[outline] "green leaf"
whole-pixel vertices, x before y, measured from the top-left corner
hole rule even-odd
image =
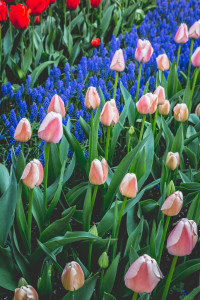
[[[104,291],[103,300],[115,300],[117,299],[113,296],[105,292]]]
[[[50,143],[49,163],[48,170],[48,184],[50,184],[54,182],[56,178],[60,175],[61,171],[61,164],[59,155],[59,151],[57,145],[58,144]],[[45,143],[45,153],[46,151],[46,147],[47,143]]]
[[[152,229],[150,241],[150,256],[155,259],[156,259],[156,245],[155,241],[156,233],[156,224],[155,220],[153,220],[153,224]]]
[[[25,53],[24,58],[24,66],[23,70],[25,74],[26,75],[32,63],[32,45],[30,45]]]
[[[114,285],[115,280],[120,257],[120,252],[115,258],[107,270],[104,276],[102,283],[102,291],[109,293],[111,292]]]
[[[184,144],[183,129],[182,124],[180,124],[179,128],[176,134],[175,138],[173,142],[171,151],[174,152],[178,152],[180,156],[181,156],[183,149]]]
[[[71,65],[73,65],[75,61],[80,53],[81,48],[82,40],[77,40],[74,46],[73,46],[69,60]]]
[[[131,96],[127,90],[125,88],[121,82],[120,83],[120,88],[125,102],[125,104],[130,97],[131,99],[129,107],[128,114],[129,126],[134,126],[135,120],[135,115],[136,109],[133,101]]]
[[[33,193],[33,215],[35,219],[38,226],[40,233],[43,229],[44,223],[44,219],[43,202],[43,194],[39,187],[35,187]]]
[[[37,67],[34,70],[31,75],[31,88],[33,88],[38,78],[45,69],[51,65],[55,64],[54,63],[54,61],[47,61],[41,64]]]
[[[114,9],[114,5],[111,5],[111,7],[110,5],[106,11],[105,13],[104,11],[103,17],[101,21],[101,26],[103,33],[104,36],[105,34],[105,33],[107,30],[110,24],[113,10]]]
[[[90,219],[89,216],[90,218],[91,208],[91,204],[92,190],[92,186],[89,182],[88,186],[87,191],[84,202],[83,215],[83,230],[85,231],[89,231],[90,224],[89,223]]]
[[[52,290],[51,273],[51,264],[50,266],[48,262],[46,262],[44,268],[43,273],[42,271],[42,276],[39,278],[38,283],[38,291],[40,296],[45,297],[50,300],[52,296]]]
[[[67,202],[69,205],[73,205],[76,201],[77,200],[79,200],[81,195],[83,195],[85,191],[86,191],[88,187],[88,183],[84,182],[83,182],[78,185],[74,187],[67,193],[66,197],[65,197]]]
[[[3,249],[0,245],[0,286],[8,290],[13,291],[14,291],[17,286],[17,278],[12,255],[10,247],[4,248]]]
[[[129,255],[130,249],[132,247],[137,251],[139,249],[139,245],[141,240],[143,229],[144,220],[142,217],[138,225],[135,230],[131,233],[128,239],[126,244],[126,248],[124,253],[124,257]]]
[[[197,223],[197,227],[199,225],[200,221],[200,194],[199,192],[192,202],[190,206],[188,212],[187,217],[189,220],[193,220]]]
[[[168,75],[167,84],[167,99],[169,99],[173,96],[175,95],[177,86],[178,86],[178,78],[176,64],[176,60],[174,59],[172,64],[171,65],[170,70]]]
[[[0,196],[5,193],[5,192],[8,188],[9,186],[10,178],[9,173],[7,169],[4,165],[0,163]]]
[[[68,156],[69,144],[65,136],[66,135],[63,135],[60,145],[60,158],[61,164],[66,160]],[[66,126],[65,126],[68,131],[70,131],[70,121],[69,119]]]

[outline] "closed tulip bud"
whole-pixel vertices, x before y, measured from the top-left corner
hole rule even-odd
[[[166,99],[163,105],[159,105],[159,113],[162,115],[168,115],[170,111],[170,102],[167,100]]]
[[[100,120],[102,124],[106,126],[115,125],[119,120],[119,113],[114,99],[111,100],[106,102],[101,113]]]
[[[189,32],[188,34],[189,38],[198,39],[200,36],[200,20],[198,21],[197,21],[190,27]]]
[[[98,263],[100,267],[100,268],[105,269],[107,268],[109,264],[109,260],[108,256],[106,252],[103,252],[101,256],[99,258]]]
[[[193,54],[191,58],[192,65],[195,67],[200,67],[200,47],[198,47]]]
[[[140,62],[145,63],[147,63],[150,59],[153,53],[153,49],[151,43],[147,40],[143,40],[139,39],[137,44],[137,48],[135,52],[135,59]]]
[[[96,89],[97,88],[90,86],[92,87],[89,87],[86,94],[85,101],[84,103],[87,108],[90,109],[95,109],[99,107],[100,103],[100,98]]]
[[[52,98],[48,108],[48,113],[52,111],[57,113],[61,114],[62,117],[64,118],[64,117],[66,113],[66,112],[63,100],[58,95],[54,95],[53,98]]]
[[[124,177],[120,185],[119,189],[121,194],[126,197],[131,198],[132,198],[136,197],[138,189],[137,180],[136,175],[133,173],[127,173]]]
[[[42,183],[44,175],[43,168],[43,167],[40,161],[36,159],[34,159],[34,160],[28,163],[25,168],[21,177],[22,180],[25,185],[32,189],[36,186],[38,186]]]
[[[169,60],[166,54],[161,54],[163,55],[160,55],[156,58],[157,64],[158,69],[162,71],[163,71],[169,70]]]
[[[166,193],[167,197],[174,193],[176,191],[175,188],[173,180],[171,180],[168,185],[167,188]]]
[[[61,277],[62,284],[65,289],[69,291],[72,291],[80,289],[84,284],[85,280],[83,271],[80,265],[76,262],[72,261],[72,262],[66,264]]]
[[[73,10],[74,10],[79,6],[80,2],[80,0],[66,0],[66,2],[68,9]]]
[[[94,47],[98,47],[100,43],[100,39],[99,38],[95,38],[91,41],[91,45]]]
[[[167,168],[171,170],[175,170],[179,165],[180,161],[179,154],[178,152],[174,153],[172,152],[168,152],[166,160],[166,164]]]
[[[27,286],[28,284],[26,280],[25,280],[22,276],[18,282],[18,288],[21,288],[23,286]]]
[[[125,284],[128,288],[137,293],[151,293],[156,286],[163,277],[163,275],[155,259],[151,258],[149,255],[145,254],[141,256],[130,266],[125,276]]]
[[[102,0],[90,0],[90,3],[92,7],[96,7],[96,8],[100,5],[101,1]]]
[[[156,111],[158,103],[158,96],[154,94],[150,93],[146,93],[148,94],[143,95],[136,104],[137,109],[140,114],[152,114]]]
[[[34,23],[35,24],[37,25],[40,24],[40,16],[36,16]]]
[[[183,203],[183,196],[182,192],[178,191],[176,191],[167,198],[163,204],[161,208],[162,213],[168,216],[173,216],[177,215],[180,211],[182,207]]]
[[[185,122],[188,118],[188,114],[189,116],[187,105],[184,103],[180,103],[182,104],[178,104],[174,107],[173,112],[174,110],[174,118],[179,122]]]
[[[154,94],[158,96],[158,105],[161,105],[165,103],[165,91],[163,87],[162,86],[158,86],[154,92]]]
[[[135,131],[133,126],[131,126],[128,132],[129,132],[129,135],[133,135]]]
[[[36,291],[32,286],[28,285],[27,286],[23,286],[19,288],[17,288],[16,287],[14,296],[13,300],[39,300],[39,297]]]
[[[40,126],[38,132],[38,137],[45,141],[45,142],[54,143],[58,143],[62,137],[63,136],[63,132],[62,117],[59,113],[51,112],[47,114]]]
[[[18,124],[15,130],[14,137],[15,140],[19,142],[28,142],[26,141],[30,140],[32,133],[32,129],[30,123],[26,118],[22,118]]]
[[[200,103],[199,103],[196,108],[195,110],[195,114],[199,117],[200,117]]]
[[[177,224],[170,234],[167,241],[167,249],[169,253],[170,254],[174,256],[181,256],[190,255],[197,242],[198,238],[197,227],[196,223],[192,220],[189,220],[185,218],[182,218]]]
[[[89,233],[94,234],[92,235],[98,236],[98,233],[96,225],[95,224],[89,229]]]
[[[89,180],[91,184],[96,185],[101,185],[105,183],[107,179],[108,175],[108,165],[105,159],[103,157],[102,161],[100,161],[97,159],[95,159],[92,161],[89,175]]]
[[[175,36],[174,41],[179,44],[182,44],[187,42],[188,40],[188,29],[186,24],[184,23],[182,23],[178,29],[178,30]]]
[[[124,71],[125,67],[125,62],[123,53],[122,49],[120,49],[116,51],[112,59],[111,66],[110,64],[110,69],[114,71],[120,72]]]

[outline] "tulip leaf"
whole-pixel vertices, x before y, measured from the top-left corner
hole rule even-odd
[[[187,218],[190,220],[194,220],[197,224],[198,226],[200,222],[200,193],[198,193],[192,202],[190,206],[187,214]]]
[[[39,187],[35,187],[33,193],[33,215],[35,219],[38,226],[40,233],[43,229],[44,223],[44,219],[43,202],[43,194],[40,188]]]
[[[40,296],[45,297],[50,300],[52,296],[52,290],[51,273],[51,264],[50,266],[48,262],[46,262],[44,268],[44,269],[41,276],[38,281],[38,291]]]
[[[135,120],[135,114],[136,108],[134,103],[130,94],[125,88],[121,82],[120,83],[120,88],[125,102],[125,104],[130,97],[131,99],[129,107],[128,114],[129,126],[134,126]]]
[[[89,225],[90,220],[91,208],[91,204],[92,190],[92,186],[89,182],[88,186],[84,202],[83,215],[83,230],[85,231],[89,231],[90,223]]]
[[[60,158],[61,164],[66,160],[68,156],[69,144],[64,134],[60,143]],[[70,120],[68,120],[67,125],[65,126],[69,131],[70,129]]]
[[[0,286],[7,290],[14,291],[17,286],[17,277],[16,275],[14,263],[11,250],[10,247],[4,248],[3,249],[0,245]]]
[[[181,156],[183,149],[184,144],[183,129],[182,125],[181,123],[177,132],[174,140],[172,146],[171,151],[175,153],[176,152],[178,152],[180,156]]]
[[[51,143],[50,144],[49,162],[48,169],[48,185],[52,184],[60,174],[61,170],[61,164],[60,160],[58,147],[57,144]],[[43,152],[46,152],[46,147],[47,143],[45,143],[45,151]]]
[[[113,10],[114,9],[114,5],[111,5],[111,7],[110,5],[104,14],[103,17],[101,21],[101,26],[103,33],[104,36],[110,24]]]
[[[167,99],[170,99],[177,91],[178,83],[178,79],[176,63],[175,59],[174,59],[172,64],[171,65],[167,81],[167,91],[166,95]]]
[[[75,200],[80,200],[80,197],[84,194],[88,187],[88,183],[84,182],[83,182],[78,185],[74,187],[69,191],[65,197],[65,199],[68,205],[72,205],[77,201]],[[64,215],[64,212],[63,213]]]
[[[117,299],[113,296],[105,292],[104,293],[103,300],[115,300]]]
[[[0,163],[0,196],[7,190],[9,186],[10,178],[9,173],[7,169],[4,165]]]
[[[138,251],[140,242],[141,240],[143,230],[144,220],[142,217],[138,225],[135,229],[130,235],[128,239],[126,244],[126,248],[124,253],[124,257],[127,257],[125,256],[129,255],[130,249],[132,247],[137,251]]]
[[[104,276],[102,283],[102,291],[105,292],[109,293],[111,292],[114,285],[115,280],[120,257],[120,253],[119,253],[112,262],[108,269],[107,270]]]
[[[45,69],[51,65],[55,64],[54,63],[54,61],[47,61],[41,64],[37,67],[34,70],[31,75],[31,88],[33,88],[38,78]]]

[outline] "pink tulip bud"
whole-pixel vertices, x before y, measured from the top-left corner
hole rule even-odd
[[[196,223],[192,220],[189,220],[185,218],[182,218],[177,224],[170,234],[167,241],[167,249],[169,253],[170,254],[176,256],[181,256],[190,255],[197,242],[198,238],[197,227]]]
[[[188,29],[186,24],[184,23],[182,23],[179,28],[175,36],[174,41],[179,44],[186,43],[188,40]]]
[[[153,53],[153,49],[151,43],[147,40],[143,40],[139,39],[137,43],[137,48],[135,52],[135,59],[140,62],[145,63],[147,63],[150,59]]]
[[[199,103],[196,108],[195,110],[195,114],[199,117],[200,117],[200,103]]]
[[[100,98],[97,92],[96,88],[91,86],[92,87],[89,87],[86,94],[85,101],[84,103],[87,108],[90,109],[94,109],[98,108],[98,107],[100,104]]]
[[[105,183],[107,179],[108,175],[108,165],[105,159],[103,158],[101,162],[97,159],[95,159],[92,161],[89,175],[89,180],[91,184],[96,185],[101,185]]]
[[[197,21],[190,27],[189,32],[188,34],[189,38],[198,39],[200,36],[200,20],[198,21]]]
[[[124,57],[122,49],[120,49],[116,51],[112,59],[111,66],[110,64],[110,69],[114,71],[120,72],[124,71],[125,67],[125,64]]]
[[[171,170],[175,170],[179,165],[180,161],[179,153],[178,152],[174,153],[172,152],[168,152],[166,160],[166,164],[167,168]]]
[[[22,118],[18,124],[15,130],[14,137],[15,140],[19,142],[26,142],[31,139],[32,133],[32,129],[30,123],[26,118]]]
[[[38,186],[42,183],[44,175],[43,168],[43,167],[40,161],[36,159],[34,159],[34,160],[28,163],[25,168],[21,177],[22,180],[25,185],[32,189],[36,186]]]
[[[168,115],[170,110],[170,102],[167,100],[166,99],[163,105],[159,105],[159,113],[162,115]]]
[[[128,198],[132,198],[136,197],[138,189],[137,180],[136,175],[133,173],[127,173],[124,177],[120,185],[119,189],[121,194],[126,197]]]
[[[101,123],[106,126],[115,125],[119,120],[119,113],[114,99],[111,100],[106,102],[103,108],[100,118]]]
[[[28,285],[26,286],[21,286],[20,288],[16,288],[15,291],[14,297],[13,300],[30,300],[28,299],[35,300],[39,300],[39,297],[36,291],[32,286]]]
[[[66,113],[66,112],[63,100],[58,95],[54,95],[53,98],[52,98],[48,108],[48,113],[52,111],[57,113],[61,114],[62,117],[64,118],[64,117]]]
[[[165,91],[163,87],[162,86],[158,86],[154,92],[155,93],[153,94],[158,96],[158,105],[160,105],[164,104],[165,100]]]
[[[183,196],[182,192],[178,191],[176,191],[167,198],[163,204],[161,208],[161,209],[163,213],[164,214],[168,216],[173,216],[177,215],[180,211],[182,207],[183,203]]]
[[[163,275],[155,259],[151,258],[149,255],[145,254],[141,256],[130,266],[125,276],[125,284],[128,288],[137,293],[151,293],[156,286],[163,277]]]
[[[61,277],[62,284],[65,289],[69,291],[72,291],[80,289],[84,284],[85,280],[83,271],[80,265],[76,262],[72,261],[72,262],[66,264]]]
[[[188,118],[188,113],[189,115],[187,105],[184,103],[180,103],[182,104],[178,104],[174,107],[173,112],[174,110],[174,118],[179,122],[185,122]]]
[[[165,71],[169,69],[169,62],[168,58],[166,54],[161,54],[163,55],[160,55],[156,58],[157,64],[158,69],[162,71]]]
[[[193,54],[191,58],[191,62],[194,67],[200,67],[200,47],[198,47]]]
[[[45,142],[54,143],[58,143],[62,137],[63,133],[62,118],[61,114],[53,112],[51,112],[47,114],[40,126],[38,132],[38,137],[45,141]]]
[[[136,104],[137,109],[139,113],[144,114],[152,114],[156,111],[158,103],[158,96],[154,94],[150,93],[146,93],[148,94],[143,95],[140,99]]]

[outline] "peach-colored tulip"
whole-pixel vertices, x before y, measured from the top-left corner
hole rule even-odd
[[[137,48],[135,52],[135,59],[140,62],[145,63],[147,63],[150,59],[153,53],[153,49],[151,43],[147,40],[143,40],[139,39],[137,44]]]
[[[131,198],[132,198],[136,197],[138,189],[137,180],[136,175],[133,173],[127,173],[124,177],[120,185],[119,189],[121,194],[126,197]]]
[[[25,185],[32,189],[36,186],[38,186],[42,183],[44,175],[43,168],[43,167],[40,161],[36,159],[34,159],[34,160],[28,163],[25,168],[21,177],[22,180]]]
[[[180,103],[182,104],[178,104],[174,107],[173,112],[174,110],[174,118],[179,122],[185,122],[188,118],[188,113],[189,115],[187,105],[184,103]]]
[[[159,106],[159,113],[162,115],[168,115],[170,110],[170,102],[167,100],[165,100],[164,104],[160,105]]]
[[[116,51],[112,59],[111,66],[110,64],[110,69],[114,71],[120,72],[124,71],[125,67],[125,62],[123,53],[122,49],[120,49]]]
[[[90,86],[92,87],[89,87],[86,94],[85,101],[84,103],[86,107],[90,109],[94,109],[98,108],[98,107],[100,104],[100,98],[96,89],[97,88]]]
[[[169,253],[170,254],[176,256],[181,256],[190,255],[197,242],[198,238],[197,227],[196,223],[192,220],[189,220],[185,218],[182,218],[177,224],[170,234],[167,241],[167,249]]]
[[[167,168],[171,170],[175,170],[179,165],[180,161],[179,153],[178,152],[174,153],[172,152],[168,152],[166,160],[166,164]]]
[[[28,142],[26,141],[30,140],[32,133],[32,129],[30,123],[26,118],[22,118],[18,124],[15,130],[14,137],[15,140],[19,142]]]
[[[73,261],[71,262],[66,264],[61,277],[62,284],[65,289],[69,291],[72,291],[80,289],[84,284],[85,280],[83,271],[81,267],[77,262]]]
[[[150,93],[146,93],[148,94],[143,95],[136,104],[137,109],[139,113],[144,114],[152,114],[156,111],[158,103],[158,96],[154,94]]]
[[[62,117],[60,113],[51,112],[47,114],[40,126],[38,132],[38,137],[45,141],[45,142],[54,143],[58,143],[62,137],[63,134]]]
[[[192,65],[195,67],[200,67],[200,47],[198,47],[193,54],[191,58]]]
[[[189,38],[198,39],[200,36],[200,20],[198,21],[197,21],[190,27],[189,32],[188,34]]]
[[[38,294],[34,288],[32,286],[28,285],[26,286],[22,286],[19,288],[17,288],[16,287],[14,296],[13,300],[39,300],[39,298]]]
[[[151,258],[149,255],[145,254],[141,256],[130,266],[125,276],[125,284],[128,288],[137,293],[151,293],[156,286],[163,277],[163,275],[155,259]]]
[[[176,191],[167,198],[164,202],[161,208],[161,209],[163,213],[164,214],[168,216],[173,216],[177,215],[180,211],[182,207],[183,203],[183,196],[182,192],[178,191]]]
[[[58,113],[60,113],[63,118],[65,116],[66,112],[63,100],[58,95],[54,95],[52,98],[48,108],[48,113],[52,111]]]
[[[101,113],[100,120],[102,124],[106,126],[115,125],[119,120],[119,113],[114,99],[111,100],[106,102]]]
[[[103,158],[101,161],[101,162],[97,159],[95,159],[92,161],[89,175],[89,180],[91,184],[96,185],[101,185],[105,183],[107,179],[108,175],[108,165],[105,159]]]
[[[158,96],[158,105],[160,105],[164,104],[165,100],[165,91],[163,87],[162,86],[158,86],[154,92],[154,94]]]
[[[179,44],[186,43],[188,40],[188,29],[186,24],[184,23],[182,23],[179,28],[175,36],[174,41]]]
[[[158,69],[162,71],[165,71],[169,69],[169,60],[166,54],[161,54],[163,55],[160,55],[156,58],[157,64]]]
[[[195,114],[199,117],[200,117],[200,103],[199,103],[196,108],[195,110]]]

